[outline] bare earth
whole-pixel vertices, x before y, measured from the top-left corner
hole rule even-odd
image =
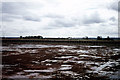
[[[93,45],[93,46],[88,45],[84,45],[56,44],[11,44],[9,45],[3,45],[2,52],[2,68],[3,66],[2,75],[3,79],[7,78],[16,79],[24,79],[22,78],[28,79],[26,78],[33,79],[45,79],[50,80],[54,79],[59,80],[57,79],[64,80],[68,79],[71,80],[75,79],[88,80],[94,80],[113,79],[120,79],[120,48],[118,47],[97,46]]]

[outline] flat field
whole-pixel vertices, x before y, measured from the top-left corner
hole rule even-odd
[[[19,79],[33,79],[37,80],[37,79],[58,80],[58,79],[63,80],[69,79],[70,80],[76,79],[87,80],[94,80],[113,79],[120,79],[120,47],[110,46],[106,46],[88,45],[84,45],[64,44],[45,44],[30,43],[24,44],[16,43],[18,44],[14,44],[4,45],[2,47],[2,74],[3,80],[7,78],[8,80],[9,78],[14,80]]]

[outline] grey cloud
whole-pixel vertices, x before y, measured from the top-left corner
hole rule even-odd
[[[100,23],[104,22],[104,20],[100,18],[99,14],[96,12],[95,13],[90,15],[91,16],[84,16],[83,23],[85,24],[89,24]]]
[[[44,6],[40,3],[38,3],[34,2],[36,3],[32,2],[2,2],[2,13],[15,14],[20,15],[29,14],[30,12],[30,10],[39,10]]]
[[[49,27],[47,26],[42,29],[46,30],[57,29],[57,27],[51,27],[49,24]]]
[[[47,25],[51,26],[51,28],[46,28],[49,29],[53,29],[53,26],[55,28],[59,27],[57,28],[62,27],[72,27],[76,25],[74,20],[70,20],[66,18],[65,17],[65,16],[54,14],[48,14],[43,17],[46,17],[51,18],[52,21]]]
[[[26,10],[26,5],[22,2],[3,2],[2,5],[2,13],[15,14],[25,14],[26,12],[25,8]]]
[[[4,13],[2,16],[2,21],[12,22],[13,21],[17,19],[22,19],[28,21],[41,21],[39,16],[33,16],[35,15],[29,16],[16,15],[14,14],[15,15],[9,14]]]
[[[114,27],[118,26],[117,22],[113,23],[110,23],[111,26],[116,26]]]
[[[22,2],[3,2],[2,5],[2,12],[3,14],[2,21],[12,21],[16,19],[22,19],[30,21],[40,21],[39,17],[34,14],[33,14],[27,10],[30,8],[31,9],[30,7],[32,7],[30,5],[32,4],[30,3],[31,4],[26,3]]]
[[[89,24],[99,23],[97,24],[105,22],[105,20],[101,18],[97,12],[96,12],[92,14],[91,14],[88,16],[83,16],[83,18],[77,17],[76,18],[72,17],[71,18],[59,17],[57,19],[53,17],[51,18],[53,22],[50,23],[49,26],[53,27],[57,28],[56,27],[60,28],[58,27],[75,27],[76,25],[81,26],[89,26]],[[49,28],[48,27],[48,29],[49,29]],[[51,29],[51,28],[50,27],[50,29]]]
[[[114,21],[112,22],[116,21],[116,18],[115,17],[112,17],[108,20]]]
[[[15,15],[3,14],[2,17],[2,21],[5,21],[10,22],[16,19],[18,19],[23,18],[19,15]]]
[[[118,11],[118,7],[116,2],[116,4],[114,3],[110,6],[111,8],[112,9]]]
[[[41,21],[39,16],[23,16],[24,21],[25,20],[32,21],[39,21],[37,22]]]
[[[108,26],[108,23],[102,23],[104,24],[100,24],[100,26],[108,27],[109,29],[109,26],[114,26],[116,27],[118,24],[116,23],[109,23],[109,24]]]
[[[112,29],[109,27],[118,25],[116,23],[117,18],[113,17],[112,18],[113,14],[108,20],[103,20],[107,17],[104,14],[105,18],[102,19],[99,13],[96,12],[92,14],[88,13],[84,13],[90,15],[88,16],[83,16],[83,14],[77,13],[79,15],[73,14],[72,16],[68,14],[67,16],[63,14],[65,13],[63,12],[56,12],[57,10],[55,12],[51,10],[56,10],[52,8],[57,5],[56,4],[56,2],[52,4],[52,2],[51,2],[48,4],[46,3],[43,4],[43,3],[39,4],[40,3],[31,4],[27,3],[29,5],[25,5],[27,4],[23,2],[17,3],[19,2],[6,2],[8,3],[3,3],[2,10],[3,16],[3,20],[7,22],[6,23],[9,21],[14,21],[13,23],[6,24],[7,27],[5,31],[8,36],[15,35],[15,36],[20,34],[18,33],[22,33],[19,35],[31,35],[33,33],[37,33],[36,34],[42,31],[46,34],[44,35],[48,35],[50,34],[46,32],[49,31],[51,33],[59,29],[63,34],[67,35],[69,34],[69,29],[72,29],[71,32],[72,33],[75,33],[77,30],[80,34],[83,33],[82,35],[87,35],[85,34],[92,35],[98,35],[96,34],[98,31],[98,34],[100,29],[101,29],[100,33],[101,32],[104,30],[104,32],[108,32],[107,36]],[[117,11],[116,3],[112,5],[109,8],[113,10]],[[41,5],[42,4],[47,7],[45,11],[44,10],[44,8],[41,9]],[[23,20],[19,20],[24,24],[21,25],[19,21],[16,21],[15,20],[17,19],[21,19]],[[41,22],[39,21],[43,20],[43,23],[33,23],[36,22]],[[49,8],[48,5],[50,4],[51,5],[50,6],[54,4],[55,5]],[[57,36],[58,36],[57,31],[56,34],[54,33],[53,34]],[[79,11],[76,8],[75,12]],[[68,13],[70,13],[72,12],[68,10]],[[59,9],[59,6],[58,9],[56,6],[56,9],[60,10]],[[48,9],[50,9],[50,11],[46,11]],[[46,18],[50,18],[48,19],[46,21]],[[27,21],[32,21],[30,22],[25,22]],[[34,25],[36,25],[35,29],[34,26]],[[60,9],[63,11],[61,7]],[[101,28],[102,26],[103,28],[102,30]],[[104,29],[105,27],[106,29],[105,31]],[[108,5],[110,5],[109,3]],[[97,27],[96,25],[97,23]],[[112,31],[111,33],[113,33]],[[74,35],[76,34],[72,34]],[[38,12],[40,13],[37,13]],[[101,25],[102,24],[104,25]],[[32,29],[32,32],[31,31]],[[68,34],[67,33],[68,31]]]
[[[60,15],[52,14],[49,14],[45,15],[45,17],[54,18],[64,18],[64,16]]]
[[[118,2],[117,0],[113,2],[109,5],[111,6],[108,6],[108,8],[116,11],[120,11],[120,2]]]
[[[73,27],[77,24],[72,20],[68,20],[64,18],[60,18],[62,19],[55,19],[54,22],[49,24],[50,26],[55,27]]]
[[[62,20],[57,20],[55,21],[58,26],[65,27],[72,27],[76,24],[73,22],[71,22],[67,21],[69,22]]]

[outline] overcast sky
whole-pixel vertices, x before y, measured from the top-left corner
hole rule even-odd
[[[113,37],[117,37],[118,35],[118,0],[42,0],[36,1],[37,0],[29,2],[24,1],[20,2],[2,2],[2,23],[3,21],[2,28],[2,36],[20,36],[36,35],[40,35],[44,37],[85,37],[83,36],[94,37],[101,36],[106,37],[108,36]]]

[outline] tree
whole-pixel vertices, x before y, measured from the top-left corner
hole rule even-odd
[[[98,40],[102,40],[102,36],[98,36],[97,39]]]
[[[110,38],[111,37],[107,36],[107,40],[110,40]]]
[[[22,38],[22,36],[19,37]]]
[[[43,39],[43,37],[42,36],[38,36],[38,39]]]
[[[85,39],[88,39],[88,36],[86,36]]]

